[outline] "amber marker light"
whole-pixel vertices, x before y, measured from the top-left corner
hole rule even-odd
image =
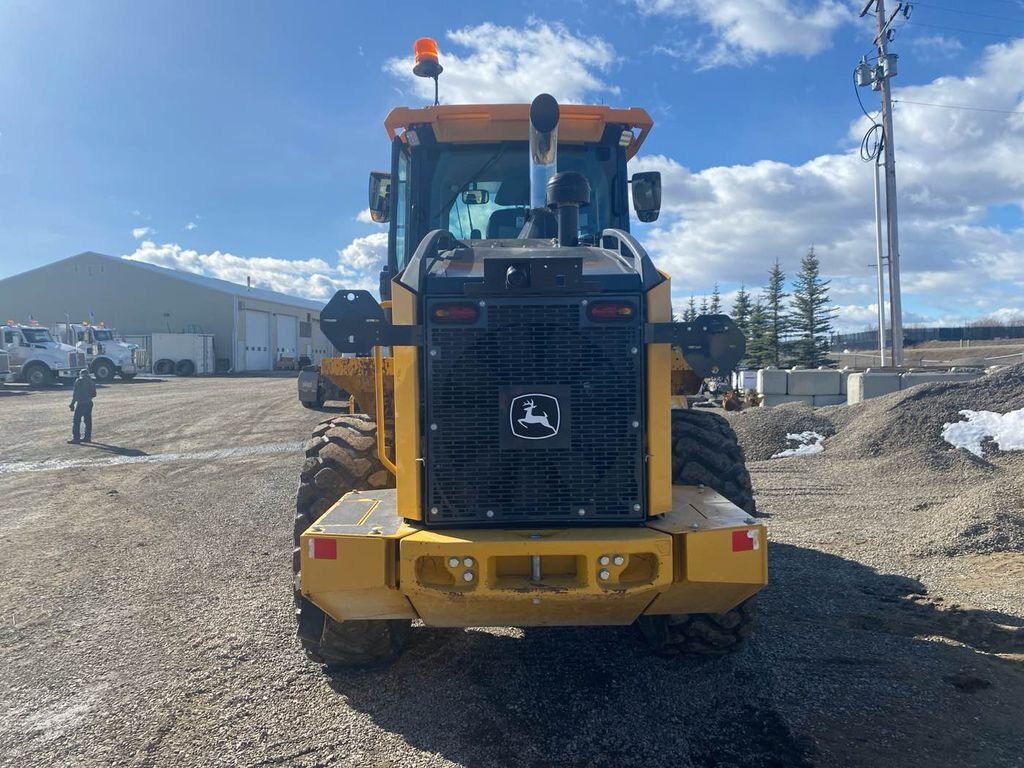
[[[468,324],[475,323],[479,317],[479,312],[476,306],[472,304],[463,304],[446,304],[435,307],[432,313],[435,321],[441,323],[457,323]]]
[[[416,40],[414,44],[414,55],[415,61],[414,74],[421,77],[435,78],[444,70],[439,61],[438,43],[432,38],[424,37]]]
[[[631,319],[634,316],[635,308],[633,304],[626,302],[596,302],[591,304],[588,310],[589,317],[593,321],[623,321]]]

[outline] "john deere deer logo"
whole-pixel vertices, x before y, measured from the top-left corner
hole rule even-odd
[[[541,440],[551,438],[558,434],[560,418],[558,399],[553,396],[537,393],[515,396],[510,407],[510,422],[512,433],[517,437],[530,440]]]

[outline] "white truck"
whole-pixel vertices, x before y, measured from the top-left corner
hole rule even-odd
[[[10,366],[17,371],[10,376],[15,380],[26,383],[35,388],[44,387],[62,379],[70,384],[86,364],[85,354],[75,347],[56,341],[48,329],[37,325],[8,324],[2,328],[2,347],[10,357]]]
[[[131,380],[142,369],[144,352],[136,345],[125,342],[118,337],[113,329],[99,325],[85,324],[61,324],[56,325],[56,334],[66,342],[73,345],[85,354],[87,365],[98,382],[109,382],[116,375],[125,380]]]

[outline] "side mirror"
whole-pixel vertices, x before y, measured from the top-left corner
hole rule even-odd
[[[391,177],[391,173],[379,172],[371,172],[369,183],[369,209],[372,221],[378,223],[387,223],[390,219]]]
[[[490,196],[488,190],[474,189],[470,189],[462,191],[461,198],[463,203],[467,205],[481,205],[489,202]]]
[[[661,175],[659,171],[635,173],[631,178],[633,205],[639,220],[646,223],[656,221],[659,215],[661,204]]]

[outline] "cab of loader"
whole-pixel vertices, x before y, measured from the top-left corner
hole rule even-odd
[[[436,626],[638,624],[657,648],[734,647],[750,629],[751,597],[766,581],[763,528],[756,523],[749,479],[735,435],[719,415],[672,409],[673,346],[698,376],[730,370],[743,355],[744,337],[727,316],[709,314],[689,323],[673,323],[670,283],[629,230],[630,186],[637,219],[653,222],[660,207],[660,175],[651,172],[627,177],[627,165],[652,126],[644,110],[560,104],[543,93],[530,104],[445,106],[394,109],[384,123],[391,141],[392,169],[371,174],[369,202],[373,219],[389,224],[388,262],[381,273],[380,299],[365,290],[339,290],[321,313],[322,329],[338,351],[355,356],[324,361],[324,370],[368,411],[335,417],[317,427],[308,443],[296,507],[294,560],[298,633],[310,657],[333,665],[392,659],[404,643],[411,618]],[[435,48],[421,63],[427,76],[440,74]]]
[[[630,185],[637,216],[642,221],[655,221],[660,210],[661,180],[659,172],[643,172],[628,176],[627,163],[638,151],[653,124],[645,110],[578,105],[559,106],[551,96],[543,95],[531,105],[446,106],[421,109],[398,108],[392,111],[385,124],[392,146],[390,171],[370,174],[369,207],[373,221],[389,224],[388,262],[381,280],[381,296],[388,298],[390,279],[405,269],[426,234],[443,229],[465,244],[519,238],[533,211],[546,209],[544,185],[555,170],[578,173],[589,183],[590,201],[579,210],[577,235],[584,242],[595,244],[605,229],[630,230]],[[558,236],[550,225],[535,231],[534,235]],[[529,124],[530,136],[522,129]]]

